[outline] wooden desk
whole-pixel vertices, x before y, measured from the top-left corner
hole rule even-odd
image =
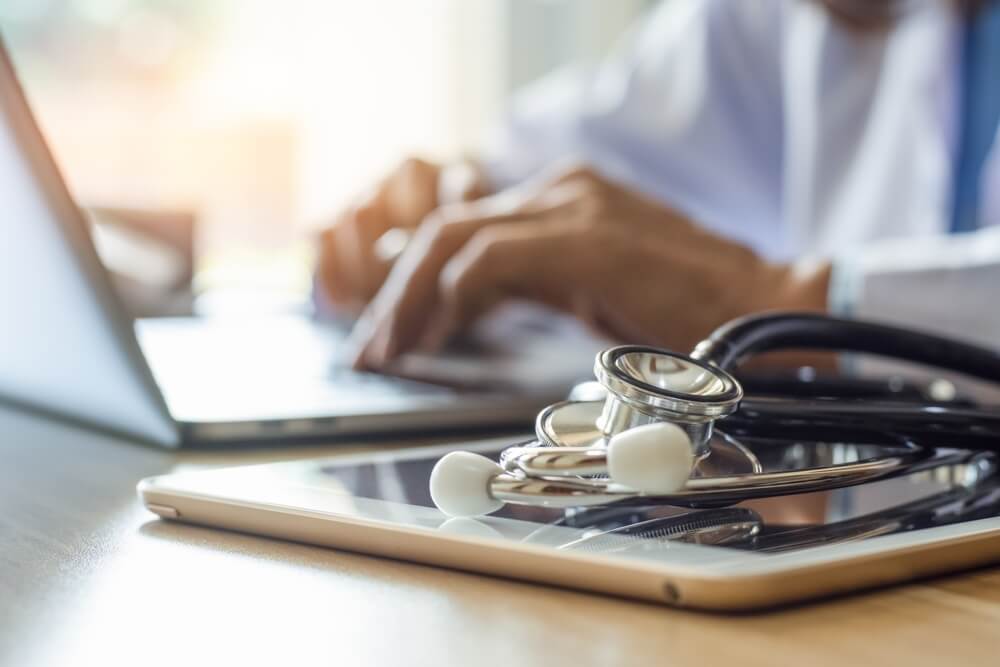
[[[527,585],[364,556],[157,521],[137,503],[134,486],[139,478],[192,464],[228,464],[359,450],[342,446],[229,454],[169,453],[132,444],[0,406],[0,665],[305,665],[635,665],[913,664],[917,665],[1000,664],[1000,570],[994,569],[765,614],[736,616],[707,615],[569,591]]]

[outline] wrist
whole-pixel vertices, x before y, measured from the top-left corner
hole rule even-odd
[[[816,260],[790,264],[766,265],[764,269],[765,278],[762,284],[764,288],[755,304],[754,312],[773,310],[828,313],[828,294],[831,276],[831,262]],[[751,361],[748,368],[760,371],[770,371],[776,368],[792,369],[808,366],[825,373],[834,373],[838,367],[836,355],[828,352],[801,350],[783,350],[763,355]]]
[[[828,298],[831,275],[831,262],[824,260],[807,260],[789,264],[770,266],[774,288],[771,292],[769,302],[763,310],[782,310],[808,312],[828,312]]]

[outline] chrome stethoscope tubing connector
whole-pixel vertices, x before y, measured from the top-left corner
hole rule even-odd
[[[596,358],[594,369],[595,378],[606,391],[604,404],[596,425],[607,438],[644,425],[663,422],[676,424],[686,432],[693,448],[693,455],[698,459],[706,454],[714,421],[735,412],[743,395],[742,388],[735,378],[725,371],[693,357],[645,346],[619,346],[602,351]]]

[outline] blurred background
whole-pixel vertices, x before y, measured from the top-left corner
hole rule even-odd
[[[502,115],[509,93],[562,64],[599,59],[651,2],[647,0],[83,0],[0,0],[0,26],[46,137],[78,202],[83,206],[133,209],[156,238],[170,240],[184,256],[182,269],[160,261],[166,279],[192,279],[199,306],[251,304],[300,302],[309,289],[314,234],[340,206],[406,154],[444,160],[476,149]],[[98,234],[99,247],[111,265],[127,275],[130,262],[144,267],[139,278],[148,279],[158,259],[139,235]],[[106,211],[95,215],[104,228],[120,227],[121,215]]]

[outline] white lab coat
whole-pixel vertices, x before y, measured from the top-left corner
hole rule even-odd
[[[487,175],[500,187],[518,182],[555,160],[572,157],[586,161],[609,176],[674,206],[711,229],[746,244],[774,261],[817,255],[835,261],[829,305],[835,312],[916,326],[1000,347],[1000,150],[996,147],[985,166],[980,231],[962,236],[948,235],[958,112],[961,22],[950,0],[926,0],[911,3],[896,25],[887,32],[856,34],[834,20],[819,3],[806,0],[672,0],[656,8],[627,40],[621,52],[598,68],[557,73],[524,91],[515,101],[508,121],[485,161]]]

